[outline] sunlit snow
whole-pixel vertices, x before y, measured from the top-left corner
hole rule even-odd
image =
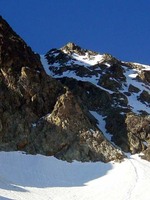
[[[19,152],[0,152],[0,199],[3,200],[70,200],[143,200],[149,200],[150,194],[150,162],[140,159],[138,155],[130,156],[121,163],[116,163],[112,162],[105,164],[101,162],[93,163],[82,163],[78,162],[68,163],[64,161],[60,161],[53,157],[47,157],[39,155],[26,155]]]
[[[138,81],[135,79],[137,75],[138,70],[132,69],[130,69],[124,66],[121,66],[124,68],[125,72],[124,74],[126,78],[126,84],[124,86],[122,91],[120,92],[128,92],[129,85],[131,84],[135,87],[137,87],[140,91],[139,93],[143,91],[144,90],[148,92],[149,94],[150,90],[150,87],[147,83],[146,85],[142,82]],[[132,93],[131,96],[127,96],[128,100],[128,104],[132,109],[135,113],[139,113],[140,110],[144,110],[148,112],[149,114],[150,110],[150,106],[147,104],[146,103],[144,104],[140,101],[138,101],[138,98],[139,94],[137,93]]]
[[[75,59],[75,64],[87,66],[95,65],[99,63],[103,60],[103,55],[98,54],[94,56],[92,56],[87,53],[83,56],[79,55],[75,53],[74,53],[70,56]]]
[[[44,55],[41,55],[40,58],[41,58],[41,62],[44,68],[45,72],[49,75],[51,75],[52,74],[50,70],[49,69],[49,65],[47,61],[47,60]]]
[[[69,70],[69,66],[76,65],[81,66],[79,67],[84,67],[91,71],[91,67],[90,69],[89,67],[99,63],[103,62],[103,55],[99,54],[94,55],[90,55],[87,51],[84,55],[78,55],[77,53],[73,53],[69,55],[71,59],[67,62],[66,61],[65,65],[68,66],[68,70],[63,72],[61,73],[63,74],[55,74],[51,71],[49,70],[49,66],[44,56],[41,56],[41,60],[47,74],[51,75],[55,78],[61,78],[66,77],[73,78],[79,81],[88,82],[92,83],[93,84],[103,90],[109,93],[109,94],[113,94],[114,92],[101,86],[98,84],[101,77],[101,76],[100,72],[95,75],[83,76],[83,77],[78,75],[75,70]],[[128,100],[128,106],[133,112],[138,113],[142,110],[146,110],[149,114],[150,110],[150,107],[148,103],[144,101],[144,103],[139,100],[140,93],[144,90],[148,92],[149,94],[150,90],[150,86],[148,84],[144,84],[144,83],[137,80],[138,73],[142,70],[150,70],[150,66],[137,63],[132,63],[134,64],[139,68],[135,69],[134,69],[124,66],[121,67],[124,69],[124,74],[126,78],[126,82],[121,84],[124,85],[120,91],[120,92],[126,94],[128,93],[129,86],[132,85],[140,90],[138,93],[134,93],[134,92],[129,96],[126,95]],[[53,63],[51,66],[59,68],[60,66],[61,68],[61,64],[59,62],[57,63]],[[106,63],[104,64],[108,66],[109,68],[110,64]],[[119,107],[121,106],[117,104],[118,108]],[[66,53],[67,54],[68,53],[64,51],[64,53]]]
[[[132,63],[138,66],[143,70],[150,70],[150,65],[146,65],[137,63]]]
[[[104,136],[110,141],[111,141],[111,137],[112,137],[107,131],[105,125],[106,127],[105,117],[99,114],[95,111],[90,111],[90,113],[94,116],[97,121],[97,125],[99,129],[103,132]]]

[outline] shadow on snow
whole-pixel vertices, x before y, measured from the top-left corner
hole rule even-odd
[[[30,155],[25,155],[21,153],[15,152],[5,153],[7,152],[0,152],[0,188],[8,190],[23,192],[27,192],[29,191],[23,188],[28,187],[44,188],[51,187],[78,187],[85,186],[91,181],[102,177],[107,174],[108,171],[112,169],[112,165],[109,163],[106,164],[101,162],[93,163],[84,163],[78,162],[68,163],[65,161],[61,161],[53,157],[49,157],[38,155],[34,156]]]

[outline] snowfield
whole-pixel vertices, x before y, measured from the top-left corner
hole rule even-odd
[[[48,157],[40,155],[29,155],[19,152],[0,152],[0,200],[101,200],[150,200],[150,162],[140,159],[139,155],[130,156],[121,163],[117,163],[111,162],[106,164],[101,162],[93,163],[82,163],[74,161],[73,163],[68,163],[64,161],[60,161],[53,157]]]

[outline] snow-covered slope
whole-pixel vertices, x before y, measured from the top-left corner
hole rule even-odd
[[[77,162],[69,163],[55,159],[54,157],[47,157],[39,155],[34,156],[23,154],[20,152],[0,152],[0,200],[64,200],[97,200],[101,199],[106,200],[149,200],[150,192],[149,188],[150,186],[150,163],[144,160],[141,160],[137,155],[131,156],[123,162],[121,163],[113,163],[113,162],[105,164],[100,162],[94,163],[83,163]]]
[[[144,97],[150,93],[150,84],[141,79],[141,74],[144,72],[150,73],[150,65],[144,65],[136,63],[131,63],[120,61],[112,56],[108,54],[101,54],[81,48],[73,43],[69,43],[61,49],[53,49],[48,52],[45,57],[41,55],[41,60],[45,69],[46,73],[56,78],[65,78],[63,77],[73,78],[79,81],[88,82],[93,84],[97,87],[104,91],[108,92],[110,94],[119,93],[123,96],[123,100],[127,99],[128,102],[124,108],[132,110],[135,113],[139,113],[144,110],[150,114],[150,100],[146,101]],[[114,106],[119,106],[123,107],[119,101],[114,100]]]

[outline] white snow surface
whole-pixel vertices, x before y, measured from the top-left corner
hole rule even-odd
[[[125,71],[124,75],[126,76],[126,85],[124,85],[123,90],[120,92],[128,92],[129,85],[131,84],[141,90],[140,91],[139,93],[132,93],[132,95],[127,97],[128,99],[128,104],[132,109],[132,111],[138,114],[140,110],[144,110],[148,112],[149,114],[150,112],[150,106],[149,104],[145,102],[145,104],[144,104],[140,101],[138,99],[139,94],[143,91],[145,90],[146,91],[149,93],[150,91],[150,86],[147,84],[143,84],[145,83],[140,82],[135,79],[138,74],[138,70],[134,69],[130,69],[124,66],[121,67],[123,67]],[[149,66],[144,66],[144,70],[146,68],[148,71],[148,67],[149,67],[149,71],[150,70],[150,66]]]
[[[44,55],[40,55],[40,59],[45,71],[48,75],[51,75],[51,71],[49,69],[49,65],[47,61],[47,60]]]
[[[134,64],[140,67],[141,67],[142,70],[150,70],[150,65],[141,64],[137,63],[132,63]]]
[[[60,161],[53,157],[48,157],[40,155],[27,155],[20,152],[0,152],[0,200],[101,200],[149,200],[150,196],[150,162],[140,159],[139,155],[129,156],[121,163],[117,163],[111,162],[106,164],[101,162],[91,163],[82,163],[78,162],[68,163],[64,161]]]
[[[99,63],[103,60],[103,55],[99,54],[92,56],[87,53],[83,56],[79,55],[75,53],[74,53],[70,56],[75,59],[74,64],[88,66],[95,65]]]
[[[99,114],[95,111],[89,111],[95,118],[96,119],[98,123],[97,124],[98,128],[102,131],[104,135],[107,139],[108,140],[111,142],[111,137],[112,137],[110,133],[108,133],[105,126],[106,126],[105,118],[106,117]]]
[[[87,53],[86,51],[85,55],[79,55],[76,53],[69,54],[70,57],[70,60],[65,63],[66,66],[76,65],[87,67],[94,65],[95,65],[102,62],[103,60],[103,55],[99,54],[95,55],[89,55],[88,51]],[[57,67],[55,66],[59,67],[63,66],[63,64],[55,62],[56,63],[51,64],[51,66]],[[60,53],[53,53],[53,56],[55,57]],[[63,53],[67,55],[68,55],[68,53],[64,50],[63,49]]]

